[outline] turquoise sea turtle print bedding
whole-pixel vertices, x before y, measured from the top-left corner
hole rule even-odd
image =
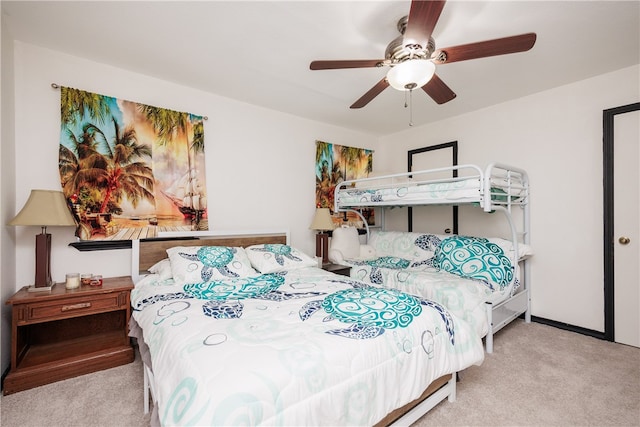
[[[312,267],[248,277],[226,277],[203,283],[181,284],[164,281],[159,285],[157,275],[150,275],[138,282],[132,293],[133,320],[142,328],[144,341],[148,345],[156,383],[155,398],[161,425],[372,425],[382,419],[386,414],[416,398],[435,379],[482,362],[484,355],[481,339],[471,326],[434,301],[399,291],[375,286]]]
[[[347,260],[343,262],[351,267],[351,276],[356,279],[391,289],[395,289],[438,302],[459,318],[468,322],[482,338],[486,335],[489,328],[486,312],[486,302],[497,303],[509,297],[519,286],[519,270],[507,255],[512,253],[505,249],[510,243],[500,239],[490,239],[466,236],[438,235],[412,232],[380,231],[374,230],[368,243],[376,250],[377,258],[366,260]]]

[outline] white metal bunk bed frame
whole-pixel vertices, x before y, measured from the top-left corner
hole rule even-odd
[[[356,208],[380,208],[381,227],[384,231],[384,207],[440,205],[460,205],[477,204],[486,212],[500,211],[505,215],[510,228],[513,247],[512,258],[513,265],[518,264],[518,241],[520,236],[524,244],[530,244],[529,178],[526,170],[497,162],[489,164],[484,171],[478,166],[469,164],[440,168],[344,181],[337,185],[334,192],[334,212],[353,212],[361,219],[366,230],[367,242],[370,234],[370,229],[365,217]],[[340,191],[354,187],[363,190],[371,189],[392,188],[401,185],[417,186],[422,185],[452,183],[471,179],[478,179],[477,196],[454,201],[433,199],[398,201],[372,201],[350,202],[346,207],[340,204]],[[508,298],[496,304],[486,302],[486,312],[489,329],[485,338],[485,346],[487,353],[493,353],[493,334],[524,313],[526,323],[531,323],[530,286],[531,288],[529,260],[525,258],[520,262],[522,273],[522,286]],[[511,212],[516,206],[522,209],[522,222],[518,230]],[[458,170],[459,177],[452,178],[431,178],[437,175]]]

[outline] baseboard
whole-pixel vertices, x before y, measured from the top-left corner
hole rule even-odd
[[[605,336],[604,332],[601,332],[577,326],[565,323],[547,319],[535,316],[531,316],[531,320],[534,322],[543,324],[565,330],[585,335],[604,340],[607,340]]]

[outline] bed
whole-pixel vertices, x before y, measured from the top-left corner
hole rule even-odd
[[[404,239],[409,242],[384,242],[383,248],[394,247],[395,251],[379,251],[379,255],[398,258],[394,265],[368,260],[342,260],[333,258],[335,262],[351,265],[354,277],[392,288],[401,289],[439,302],[476,326],[476,330],[485,340],[487,353],[493,352],[493,334],[521,314],[530,323],[530,278],[529,259],[531,255],[529,215],[529,179],[525,170],[500,163],[493,163],[483,169],[475,165],[464,165],[347,181],[336,187],[334,197],[334,212],[353,212],[361,218],[366,230],[367,242],[375,242],[377,231],[384,230],[384,209],[397,206],[468,205],[475,206],[487,213],[501,212],[508,223],[510,234],[507,239],[489,238],[489,242],[481,242],[482,237],[436,235],[424,233],[405,234]],[[440,258],[447,247],[466,248],[476,245],[482,246],[482,250],[492,251],[490,243],[497,243],[509,260],[512,268],[511,280],[505,283],[470,282],[465,271],[453,256]],[[379,208],[375,216],[382,219],[381,228],[372,231],[358,209]],[[400,260],[407,260],[407,251],[419,254],[418,258],[409,259],[407,265],[401,265]],[[433,261],[445,259],[448,264],[434,265]],[[476,269],[477,265],[469,264],[469,269]],[[457,175],[452,178],[442,178],[447,175]],[[464,258],[468,257],[469,251],[464,251]]]
[[[136,285],[132,293],[131,335],[137,339],[144,364],[146,403],[150,392],[154,399],[152,425],[409,425],[443,399],[455,400],[456,373],[484,360],[482,342],[470,326],[437,303],[394,290],[385,289],[319,269],[315,259],[288,245],[287,234],[252,235],[161,241],[134,241],[132,262]],[[222,260],[225,250],[230,259]]]

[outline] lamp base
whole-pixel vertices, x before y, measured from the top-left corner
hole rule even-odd
[[[57,283],[52,283],[51,285],[47,286],[38,286],[32,285],[27,288],[28,292],[50,292],[56,284]]]
[[[51,277],[51,234],[46,233],[45,227],[41,234],[36,235],[35,268],[35,277],[34,286],[40,288],[50,288],[54,283]]]
[[[329,263],[328,254],[328,245],[329,235],[325,232],[321,232],[316,235],[316,256],[322,258],[322,265]]]

